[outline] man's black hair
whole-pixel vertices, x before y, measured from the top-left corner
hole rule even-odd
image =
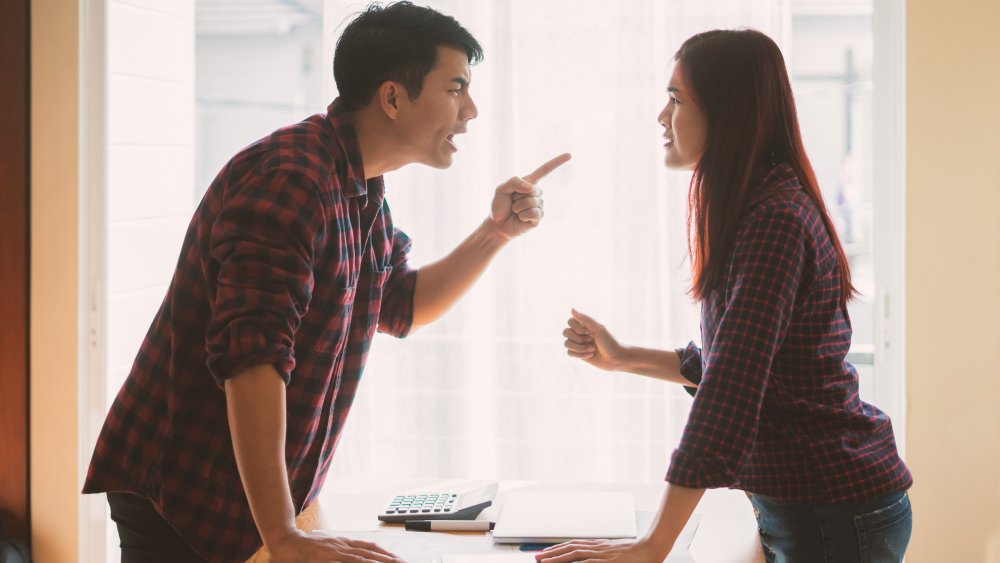
[[[449,46],[465,51],[471,65],[482,61],[483,51],[477,40],[453,18],[426,7],[417,6],[408,1],[397,1],[381,5],[375,1],[347,25],[337,43],[334,59],[334,76],[341,100],[347,110],[354,111],[366,106],[372,99],[380,85],[389,80],[401,83],[406,89],[412,101],[420,95],[424,78],[436,64],[438,46]]]

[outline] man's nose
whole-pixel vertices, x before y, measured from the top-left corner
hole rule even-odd
[[[463,109],[462,119],[466,121],[476,118],[478,115],[478,109],[476,105],[471,96],[468,99],[467,103]]]

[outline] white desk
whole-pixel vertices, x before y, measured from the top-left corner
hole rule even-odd
[[[425,563],[445,553],[509,553],[513,548],[509,546],[494,546],[488,533],[448,533],[404,532],[401,524],[384,524],[375,517],[393,495],[406,492],[453,490],[467,490],[485,482],[466,480],[430,480],[426,479],[392,480],[364,480],[328,481],[319,498],[318,509],[301,519],[300,526],[306,529],[318,528],[337,535],[375,541],[413,563]],[[742,492],[728,490],[709,490],[695,511],[701,514],[701,520],[689,552],[696,563],[763,563],[752,507]],[[482,512],[478,519],[494,521],[505,492],[516,489],[539,491],[628,491],[634,494],[637,513],[655,513],[664,488],[664,484],[546,483],[519,481],[500,482],[500,490],[493,505]],[[267,561],[266,554],[259,554],[250,560],[255,563]]]

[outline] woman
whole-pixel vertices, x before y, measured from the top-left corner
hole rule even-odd
[[[859,399],[857,373],[845,360],[852,338],[846,303],[855,295],[847,263],[802,144],[790,84],[779,48],[766,36],[754,30],[716,31],[699,34],[686,41],[676,55],[668,103],[658,118],[664,130],[667,168],[693,171],[688,208],[689,247],[693,270],[692,293],[702,306],[702,349],[691,344],[674,352],[623,346],[599,322],[574,310],[564,334],[567,353],[603,369],[632,372],[686,385],[695,397],[687,424],[666,476],[668,483],[657,517],[644,537],[634,542],[574,541],[547,549],[536,558],[555,563],[588,559],[663,561],[706,488],[728,487],[746,491],[757,515],[762,546],[768,562],[900,562],[910,537],[912,517],[907,492],[913,480],[898,454],[890,421],[884,413]]]

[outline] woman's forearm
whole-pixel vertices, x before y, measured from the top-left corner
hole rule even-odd
[[[689,381],[680,372],[681,363],[679,355],[674,351],[629,346],[624,348],[624,354],[617,370],[654,378],[691,387],[698,387],[695,383]]]
[[[639,541],[647,543],[659,556],[665,559],[703,496],[706,489],[694,489],[668,483],[662,499],[660,508],[646,535]]]

